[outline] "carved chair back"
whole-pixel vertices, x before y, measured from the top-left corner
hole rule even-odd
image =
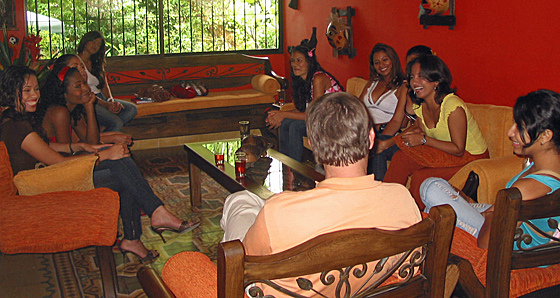
[[[532,219],[547,218],[549,226],[554,229],[558,229],[558,222],[550,217],[560,216],[560,190],[534,200],[523,201],[520,191],[516,188],[501,190],[498,194],[492,224],[488,254],[486,297],[509,297],[511,270],[529,268],[560,263],[560,240],[542,231],[527,221]],[[533,239],[528,235],[523,233],[522,229],[518,227],[518,222],[523,222],[530,226],[532,230],[542,237],[550,239],[548,243],[525,249],[521,247],[521,243],[530,244]]]
[[[432,208],[428,217],[419,223],[409,228],[396,231],[390,231],[373,228],[351,229],[324,234],[283,252],[267,256],[256,256],[246,255],[242,243],[238,240],[219,244],[218,252],[218,298],[243,297],[245,288],[249,287],[250,297],[263,297],[261,290],[263,284],[272,287],[277,287],[275,279],[300,277],[296,281],[301,290],[296,293],[284,292],[283,296],[294,297],[306,297],[315,295],[312,284],[301,276],[317,273],[323,274],[321,280],[335,289],[335,297],[443,297],[447,261],[455,222],[455,213],[449,205]],[[366,285],[362,288],[351,288],[348,278],[354,278]],[[391,277],[397,271],[402,278],[391,284],[382,284]],[[396,265],[389,267],[388,257],[399,255]],[[378,260],[378,264],[369,270],[366,264]]]

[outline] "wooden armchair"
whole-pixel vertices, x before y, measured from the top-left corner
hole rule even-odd
[[[560,284],[560,243],[560,239],[554,238],[549,235],[544,237],[552,239],[549,243],[529,249],[513,250],[514,246],[518,246],[521,242],[530,243],[532,239],[527,235],[523,235],[521,229],[517,227],[519,222],[526,222],[530,219],[545,218],[560,216],[560,190],[535,200],[522,201],[521,194],[517,188],[500,190],[497,196],[487,258],[487,262],[483,256],[470,255],[469,258],[474,265],[457,256],[451,256],[452,261],[458,264],[460,269],[460,276],[459,283],[469,297],[490,297],[494,298],[507,297],[516,297],[556,285]],[[549,225],[558,227],[558,222],[551,219]],[[481,257],[486,266],[479,266],[477,263]],[[544,268],[538,266],[552,265]],[[560,293],[556,293],[556,297],[560,297]],[[480,250],[484,255],[486,250]]]
[[[169,287],[176,297],[207,297],[236,298],[244,296],[245,288],[255,282],[273,284],[273,280],[290,277],[300,277],[298,284],[307,289],[313,286],[300,276],[325,271],[326,280],[337,279],[336,283],[331,285],[331,289],[339,287],[351,297],[444,297],[444,290],[448,255],[455,222],[455,214],[449,205],[432,208],[428,217],[421,222],[409,228],[396,231],[391,231],[376,229],[353,229],[334,232],[319,236],[286,251],[268,256],[254,256],[246,255],[243,245],[239,240],[219,244],[217,269],[209,260],[205,262],[200,260],[200,253],[186,252],[174,256],[166,264],[162,272],[164,283],[147,280],[148,276],[159,278],[152,270],[145,267],[139,273],[139,279],[146,293],[157,293],[149,287],[159,286]],[[358,278],[365,263],[381,260],[376,267],[383,273],[372,274],[372,267],[362,278]],[[384,272],[383,267],[390,267],[387,257],[398,255],[398,264]],[[280,296],[301,297],[313,296],[315,292],[309,291],[296,295],[285,292]],[[347,283],[348,278],[358,280],[360,284],[368,284],[363,288],[354,287],[355,282]],[[250,293],[259,292],[258,286],[250,286]],[[400,270],[402,279],[398,279],[391,274]],[[201,276],[205,276],[206,281],[201,281]]]

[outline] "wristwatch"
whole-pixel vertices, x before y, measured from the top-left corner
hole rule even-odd
[[[427,141],[425,135],[421,141],[421,145],[425,145]]]

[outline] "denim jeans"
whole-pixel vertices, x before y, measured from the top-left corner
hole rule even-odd
[[[371,150],[368,162],[368,174],[374,174],[375,180],[379,181],[383,181],[384,178],[387,171],[387,161],[391,160],[393,156],[399,149],[397,145],[394,145],[375,155],[375,147]],[[376,137],[377,140],[388,140],[394,136],[378,134]]]
[[[463,198],[459,194],[447,181],[441,178],[436,178],[432,177],[425,180],[420,187],[420,193],[422,201],[426,205],[425,212],[429,212],[430,207],[448,204],[453,208],[456,214],[457,218],[456,226],[464,230],[477,238],[485,219],[481,214],[492,206],[491,204],[475,203],[469,203]]]
[[[149,217],[158,207],[163,205],[162,201],[154,194],[151,188],[140,172],[134,161],[129,157],[116,160],[105,160],[95,167],[93,175],[94,185],[97,188],[105,187],[118,192],[120,197],[120,214],[123,222],[124,238],[128,240],[134,240],[139,239],[142,233],[141,216],[141,208]]]
[[[115,101],[120,103],[123,105],[123,109],[117,114],[114,113],[99,104],[95,105],[95,109],[98,123],[98,125],[105,127],[104,131],[108,132],[113,131],[121,131],[123,126],[127,123],[131,121],[137,114],[138,110],[135,104],[125,101],[114,99]],[[95,95],[103,100],[107,101],[105,97],[101,92]]]
[[[301,162],[303,158],[303,137],[307,135],[306,126],[306,122],[303,120],[295,120],[286,118],[282,122],[280,128],[280,152],[294,159],[299,162]]]

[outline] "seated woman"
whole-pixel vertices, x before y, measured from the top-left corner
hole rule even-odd
[[[37,162],[42,162],[48,165],[56,164],[76,156],[63,157],[57,151],[72,154],[81,150],[94,151],[103,147],[109,147],[97,153],[100,157],[100,163],[95,166],[93,177],[95,188],[107,187],[120,193],[120,213],[123,220],[124,238],[120,243],[119,247],[124,254],[131,252],[144,262],[151,261],[158,257],[157,251],[148,251],[140,240],[142,229],[140,218],[140,208],[150,215],[152,226],[156,232],[160,233],[165,230],[180,232],[192,229],[196,224],[182,221],[168,211],[160,200],[153,192],[130,157],[126,144],[103,145],[92,146],[85,143],[46,143],[40,120],[36,118],[35,111],[41,95],[34,71],[22,66],[12,66],[1,73],[0,80],[0,103],[9,108],[2,113],[0,128],[0,140],[6,142],[14,173],[34,168]],[[88,109],[92,109],[95,97],[84,82],[77,68],[55,68],[48,76],[45,88],[60,88],[60,96],[69,98],[73,109],[79,104],[87,102]],[[85,118],[79,118],[78,123],[85,124]],[[95,126],[95,118],[87,120]],[[68,122],[66,132],[70,135],[70,126]],[[69,111],[67,117],[69,121]]]
[[[521,192],[523,200],[535,199],[551,193],[560,188],[560,94],[549,90],[539,90],[518,98],[513,110],[514,118],[514,123],[507,133],[512,142],[513,150],[515,154],[526,157],[533,161],[530,165],[508,182],[505,188],[516,187]],[[420,193],[427,210],[434,206],[448,204],[453,207],[457,215],[457,226],[478,239],[478,246],[483,249],[488,247],[490,229],[492,222],[493,206],[489,204],[469,203],[468,198],[464,197],[445,180],[438,178],[429,178],[421,186]],[[523,222],[521,226],[524,233],[529,234],[533,240],[530,244],[522,243],[523,249],[549,242],[549,239],[540,236]],[[540,229],[552,235],[556,229],[549,227],[548,219],[539,219],[530,221]],[[560,221],[560,217],[555,217],[556,221]],[[461,243],[454,243],[454,245],[461,245]]]
[[[76,55],[72,54],[66,54],[59,57],[55,62],[54,67],[60,64],[72,68],[74,67],[78,69],[83,78],[87,81],[87,74],[86,69],[80,58]],[[132,136],[123,133],[118,131],[106,131],[100,133],[100,143],[125,143],[128,145],[132,145]],[[104,102],[98,98],[96,102],[96,114],[99,105]],[[67,140],[63,140],[65,141],[60,142],[67,142]]]
[[[406,103],[406,84],[404,84],[404,76],[398,56],[393,48],[384,44],[378,43],[373,48],[369,57],[370,79],[366,85],[360,97],[364,102],[374,121],[377,139],[384,140],[389,139],[393,136],[401,129],[402,121],[393,120],[396,109],[403,110]],[[374,173],[376,180],[382,181],[385,175],[387,169],[386,164],[387,160],[390,160],[395,151],[386,150],[370,157],[368,164],[368,173]]]
[[[405,76],[400,67],[400,61],[394,49],[389,46],[382,44],[378,44],[374,46],[370,55],[370,80],[364,89],[361,96],[372,115],[373,119],[376,124],[376,143],[368,162],[368,173],[375,175],[376,180],[383,181],[387,170],[387,161],[391,160],[395,152],[399,150],[392,137],[402,129],[409,125],[410,120],[404,116],[407,104],[410,110],[412,103],[407,95],[407,81],[403,79]],[[418,56],[432,53],[429,47],[418,45],[408,50],[406,60],[409,62]],[[386,78],[382,72],[390,73]],[[378,124],[378,120],[381,120],[382,124]]]
[[[135,104],[125,101],[113,98],[105,73],[105,66],[106,62],[105,51],[106,53],[105,39],[99,31],[91,31],[84,34],[77,48],[78,56],[83,62],[87,76],[87,82],[94,93],[101,99],[95,107],[97,117],[100,125],[104,127],[106,132],[113,131],[120,131],[124,125],[133,119],[137,115],[138,110]]]
[[[280,127],[280,152],[296,160],[301,162],[303,158],[303,137],[307,136],[305,120],[306,116],[305,111],[309,103],[314,100],[327,93],[343,91],[342,87],[334,77],[321,68],[316,56],[314,46],[310,48],[306,39],[298,46],[294,47],[291,51],[291,71],[290,75],[292,79],[293,100],[297,109],[289,111],[270,111],[266,120],[267,125],[271,128],[275,128]]]
[[[410,191],[421,209],[425,208],[420,198],[419,191],[420,184],[428,177],[437,177],[449,179],[465,164],[474,160],[489,157],[486,143],[475,120],[467,108],[465,103],[451,90],[452,75],[442,59],[432,55],[424,55],[416,58],[407,64],[407,73],[409,85],[409,96],[414,104],[411,110],[406,112],[417,117],[414,125],[396,137],[395,141],[401,150],[397,151],[393,157],[383,182],[393,182],[406,185],[409,176],[411,176]]]

